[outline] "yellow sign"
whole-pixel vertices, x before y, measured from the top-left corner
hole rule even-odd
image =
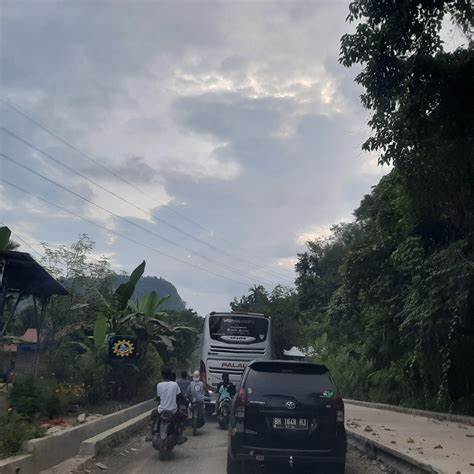
[[[122,339],[123,340],[118,340],[113,346],[113,347],[112,351],[115,356],[125,358],[125,357],[129,357],[135,352],[135,348],[134,345],[130,340]]]

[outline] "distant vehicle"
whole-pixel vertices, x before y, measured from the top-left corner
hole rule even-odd
[[[231,412],[230,431],[227,465],[227,474],[233,474],[251,472],[250,465],[272,463],[285,464],[291,467],[305,465],[310,468],[314,466],[324,466],[329,473],[344,474],[347,442],[344,421],[344,404],[326,366],[307,362],[293,361],[254,361],[248,365],[243,375],[239,393],[234,399]]]
[[[268,360],[272,358],[272,322],[269,316],[258,313],[240,313],[211,312],[205,319],[202,342],[200,367],[201,379],[210,387],[215,389],[222,379],[222,373],[228,373],[231,382],[238,386],[245,368],[253,360]],[[206,400],[207,411],[213,411],[217,398],[217,394]]]

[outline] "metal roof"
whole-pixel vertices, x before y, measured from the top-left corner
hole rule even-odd
[[[4,260],[5,266],[3,273],[3,284],[6,284],[8,292],[14,292],[45,297],[53,295],[68,295],[67,290],[56,280],[38,263],[32,258],[30,254],[16,251],[0,251],[0,261]]]

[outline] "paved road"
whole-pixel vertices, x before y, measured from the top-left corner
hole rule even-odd
[[[385,446],[394,449],[419,461],[433,466],[437,472],[446,473],[474,473],[474,426],[444,421],[392,411],[364,407],[346,403],[346,414],[347,428],[354,432],[371,438]]]
[[[165,462],[159,461],[157,454],[153,449],[150,443],[145,442],[144,433],[136,436],[107,456],[100,457],[97,461],[107,466],[107,471],[102,470],[94,465],[88,468],[88,472],[113,472],[115,474],[146,474],[150,473],[171,474],[225,474],[227,440],[225,432],[218,429],[216,423],[210,422],[200,432],[198,436],[189,438],[188,442],[174,450],[172,459]],[[385,472],[382,466],[365,458],[360,456],[356,451],[349,450],[346,474],[378,474]],[[286,469],[280,472],[284,473],[290,472]],[[272,470],[272,474],[277,472]]]

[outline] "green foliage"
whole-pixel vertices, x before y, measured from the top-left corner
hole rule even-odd
[[[117,296],[117,306],[119,310],[123,310],[127,308],[129,300],[130,300],[135,290],[137,284],[144,272],[146,264],[144,260],[139,266],[134,269],[127,282],[120,285],[115,292]]]
[[[409,204],[403,190],[406,181],[394,170],[379,183],[370,196],[366,196],[355,213],[356,222],[339,227],[330,239],[309,245],[307,253],[301,255],[297,268],[301,274],[297,282],[308,323],[309,344],[315,347],[319,358],[329,365],[346,396],[444,411],[463,410],[474,413],[474,372],[467,362],[474,352],[473,314],[474,310],[474,250],[472,234],[440,244],[426,238],[409,212]],[[335,250],[339,258],[334,259]]]
[[[72,405],[78,402],[81,395],[76,395],[77,390],[70,385],[61,384],[55,379],[34,378],[30,376],[16,378],[10,393],[10,403],[15,412],[22,416],[27,420],[32,420],[39,417],[54,418],[67,413],[72,407]]]
[[[357,23],[355,33],[342,36],[340,61],[347,67],[358,63],[363,67],[355,80],[365,88],[361,103],[373,113],[369,123],[373,133],[363,145],[364,150],[379,152],[380,162],[394,166],[354,212],[355,222],[334,227],[331,238],[308,243],[308,251],[298,256],[297,285],[302,320],[306,327],[306,343],[315,347],[317,357],[331,368],[344,394],[351,397],[437,410],[474,413],[474,370],[469,362],[474,352],[474,163],[472,157],[474,129],[472,106],[468,100],[474,69],[474,48],[469,33],[474,19],[472,3],[465,0],[381,2],[377,0],[358,0],[350,4],[349,21]],[[440,32],[444,17],[450,17],[466,34],[467,45],[450,52],[444,50]]]
[[[38,424],[29,422],[19,414],[13,412],[0,416],[0,458],[15,455],[20,451],[23,443],[30,439],[42,437],[46,434],[46,429]]]
[[[364,150],[380,151],[380,162],[393,164],[406,181],[405,192],[409,195],[411,211],[423,227],[426,236],[439,241],[469,232],[474,222],[474,187],[472,183],[474,175],[474,162],[472,158],[474,121],[470,96],[474,71],[474,52],[472,36],[474,8],[470,0],[428,0],[421,3],[409,0],[398,2],[381,2],[377,0],[359,0],[350,4],[349,21],[357,22],[356,33],[342,36],[340,60],[345,67],[360,64],[363,68],[355,80],[365,88],[361,103],[374,113],[369,123],[374,132],[363,145]],[[444,50],[441,35],[443,19],[451,19],[454,28],[461,29],[465,35],[465,45],[451,52]]]
[[[107,330],[107,321],[105,316],[100,316],[95,320],[94,331],[94,343],[95,347],[99,348],[103,346],[105,342],[106,338]]]
[[[170,365],[170,357],[174,358],[174,364],[175,368],[187,367],[198,344],[198,335],[202,333],[204,319],[198,315],[195,311],[189,309],[182,311],[170,311],[162,318],[169,326],[174,328],[174,335],[173,350],[164,354],[164,359]]]
[[[32,377],[25,377],[16,379],[10,392],[10,402],[16,412],[22,415],[28,419],[32,419],[39,414],[43,412],[44,408],[43,399],[43,393],[37,380]]]

